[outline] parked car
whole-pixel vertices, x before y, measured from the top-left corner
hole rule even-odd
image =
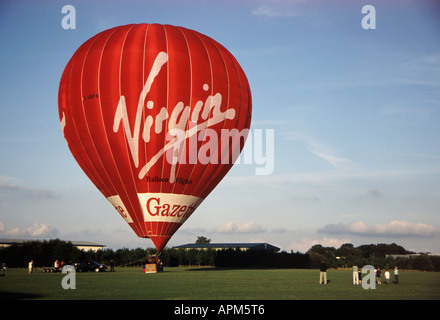
[[[106,271],[107,267],[106,265],[97,263],[96,261],[83,261],[75,264],[75,268],[77,272],[85,272],[89,271],[102,272]]]

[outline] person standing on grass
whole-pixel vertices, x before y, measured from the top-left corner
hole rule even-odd
[[[353,285],[359,285],[359,271],[357,265],[355,264],[352,269],[353,273]]]
[[[324,260],[322,260],[320,267],[320,277],[319,284],[323,283],[326,284],[327,284],[327,280],[326,273],[327,268],[326,264]]]
[[[376,279],[377,284],[381,284],[381,271],[379,267],[378,267],[376,272],[376,276],[377,280]]]
[[[398,266],[395,266],[394,271],[395,282],[393,283],[398,284],[399,284],[399,271],[397,267]]]
[[[30,275],[32,273],[33,269],[33,260],[31,260],[28,265],[29,273]]]
[[[54,265],[54,271],[57,272],[58,272],[59,267],[59,263],[58,260],[55,260]]]
[[[385,275],[385,283],[388,284],[390,279],[390,274],[388,270],[385,270],[384,277]]]

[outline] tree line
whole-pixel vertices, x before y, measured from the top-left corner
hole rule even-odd
[[[403,255],[414,254],[414,252],[407,250],[401,246],[394,243],[390,244],[377,244],[361,245],[357,247],[349,243],[345,243],[339,248],[329,247],[325,247],[319,244],[313,246],[305,253],[309,256],[311,268],[318,268],[322,260],[325,260],[327,265],[332,268],[350,268],[354,265],[361,266],[370,265],[384,269],[391,269],[397,266],[401,269],[411,270],[432,271],[440,271],[440,257],[423,254],[410,258],[406,257],[400,257],[394,258],[389,255]]]
[[[207,249],[206,250],[165,248],[160,254],[160,258],[164,266],[172,267],[181,266],[209,266],[229,268],[319,268],[321,261],[325,260],[329,268],[350,268],[355,264],[359,266],[370,265],[385,269],[390,269],[397,265],[400,269],[434,271],[440,271],[440,257],[422,254],[414,258],[392,258],[386,256],[392,254],[406,254],[413,253],[394,243],[392,244],[372,244],[355,247],[351,244],[343,244],[340,248],[326,247],[319,244],[313,246],[305,253],[284,251],[277,253],[269,251],[265,251],[230,249],[219,250]],[[55,260],[66,263],[73,263],[86,260],[92,260],[109,265],[112,260],[114,265],[119,267],[142,266],[149,256],[157,253],[156,249],[151,248],[145,249],[140,248],[132,249],[124,248],[115,250],[111,249],[106,249],[95,251],[88,251],[80,250],[71,243],[57,239],[43,241],[29,241],[0,249],[0,263],[5,263],[7,267],[26,267],[30,260],[34,260],[34,267],[48,267],[53,266]]]

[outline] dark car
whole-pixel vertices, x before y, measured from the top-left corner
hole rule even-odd
[[[106,271],[107,267],[106,265],[97,263],[96,261],[83,261],[75,264],[75,268],[77,272],[85,272],[89,271],[102,272]]]

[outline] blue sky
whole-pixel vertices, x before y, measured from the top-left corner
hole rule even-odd
[[[253,100],[252,130],[274,131],[274,171],[269,175],[256,175],[257,163],[236,165],[169,242],[168,247],[194,241],[202,234],[215,242],[269,242],[283,249],[304,252],[316,243],[338,247],[342,244],[396,243],[415,251],[440,252],[440,125],[440,6],[434,1],[311,1],[299,0],[191,1],[5,1],[0,3],[0,238],[53,238],[96,241],[112,247],[152,247],[151,241],[138,238],[82,172],[71,155],[63,138],[58,118],[57,98],[59,81],[65,65],[78,47],[96,33],[115,26],[133,23],[160,23],[176,25],[196,30],[213,38],[230,50],[242,66],[249,79]],[[374,5],[376,12],[376,29],[364,30],[361,25],[363,5]],[[61,27],[63,5],[73,5],[76,10],[76,29],[66,30]]]

